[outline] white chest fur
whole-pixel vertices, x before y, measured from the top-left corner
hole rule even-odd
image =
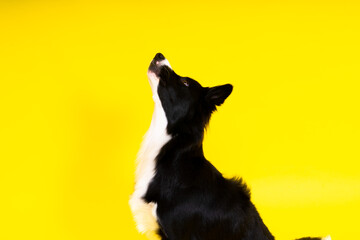
[[[170,139],[170,137],[167,133],[166,129],[167,125],[167,120],[159,99],[156,93],[154,95],[155,107],[150,127],[143,140],[137,159],[137,164],[135,182],[135,189],[132,195],[129,203],[135,220],[136,222],[138,231],[142,233],[146,233],[154,231],[158,229],[158,226],[156,218],[156,203],[146,203],[142,198],[146,194],[149,184],[154,176],[155,164],[155,160],[161,149]]]

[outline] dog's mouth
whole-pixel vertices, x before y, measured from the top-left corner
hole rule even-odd
[[[160,75],[159,74],[163,66],[166,66],[170,68],[171,70],[171,67],[169,61],[165,58],[163,54],[159,53],[157,53],[151,62],[149,68],[148,67],[148,72],[152,72],[156,74],[156,75]]]
[[[166,60],[166,59],[163,54],[159,53],[158,52],[152,60],[149,67],[148,71],[155,72],[153,73],[158,73],[161,67],[160,63],[165,60]]]
[[[171,69],[171,67],[169,61],[165,58],[163,54],[159,53],[157,53],[151,62],[147,73],[150,85],[152,89],[153,93],[155,93],[157,89],[158,83],[159,85],[160,78],[159,76],[161,71],[164,66],[166,66]]]

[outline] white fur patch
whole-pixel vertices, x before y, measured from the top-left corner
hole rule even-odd
[[[164,60],[163,60],[159,62],[159,66],[163,66],[163,65],[167,66],[171,69],[172,69],[170,64],[168,60],[166,59]]]
[[[324,240],[331,240],[331,236],[329,235],[323,238],[321,239]]]
[[[137,157],[137,164],[135,180],[135,189],[129,202],[134,218],[137,224],[137,229],[142,233],[152,232],[158,228],[156,213],[156,209],[157,205],[154,203],[146,203],[142,198],[146,194],[149,184],[154,176],[155,164],[155,159],[161,149],[170,139],[166,129],[167,125],[167,119],[157,92],[159,81],[155,74],[149,71],[148,74],[149,81],[152,89],[155,106],[150,127],[145,136]]]

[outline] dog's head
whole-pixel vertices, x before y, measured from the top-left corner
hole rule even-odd
[[[232,91],[233,86],[229,84],[208,88],[210,87],[203,87],[196,81],[187,77],[182,77],[176,74],[171,67],[167,59],[160,53],[158,53],[151,62],[148,71],[148,77],[152,90],[155,103],[160,104],[164,110],[167,120],[167,130],[169,134],[173,134],[184,133],[193,134],[194,131],[199,130],[203,131],[210,118],[212,112],[225,101]]]

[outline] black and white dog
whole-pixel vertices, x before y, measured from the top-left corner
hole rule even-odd
[[[211,114],[220,106],[231,93],[233,88],[230,84],[213,87],[203,87],[196,81],[190,78],[177,75],[172,69],[169,63],[162,54],[158,53],[152,61],[148,70],[148,77],[151,87],[155,104],[154,112],[150,127],[143,141],[137,160],[136,179],[135,190],[130,200],[130,205],[139,231],[143,233],[156,232],[164,240],[274,240],[273,236],[263,222],[255,207],[250,200],[250,191],[241,178],[226,179],[204,156],[203,149],[204,130],[210,119]],[[322,238],[304,238],[320,240]],[[322,239],[330,240],[330,236]]]

